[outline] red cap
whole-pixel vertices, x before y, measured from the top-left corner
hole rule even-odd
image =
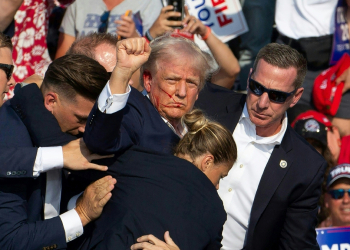
[[[334,116],[337,112],[341,100],[343,87],[344,87],[344,81],[337,85],[335,81],[346,69],[350,67],[350,56],[346,53],[344,53],[340,60],[337,63],[337,64],[324,71],[315,79],[313,89],[313,101],[315,106],[317,110],[325,114],[330,114],[328,115]]]
[[[294,128],[296,122],[300,120],[313,119],[321,123],[327,127],[331,127],[332,125],[332,124],[328,118],[323,114],[319,112],[313,110],[309,110],[309,111],[304,112],[298,115],[292,123],[291,126]]]

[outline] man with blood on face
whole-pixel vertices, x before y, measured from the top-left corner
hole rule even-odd
[[[188,130],[181,121],[183,115],[191,111],[198,97],[199,91],[203,88],[205,80],[212,69],[210,56],[201,50],[190,40],[180,37],[173,37],[166,35],[153,40],[149,46],[143,38],[126,39],[117,43],[117,63],[110,80],[102,92],[88,119],[84,140],[91,151],[105,154],[121,152],[133,145],[145,146],[161,152],[171,153],[173,147]],[[141,66],[141,82],[147,92],[146,97],[127,84],[133,72]]]

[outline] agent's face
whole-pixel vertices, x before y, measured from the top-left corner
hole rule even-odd
[[[52,113],[57,120],[60,126],[62,131],[69,133],[73,135],[76,135],[80,133],[84,133],[85,129],[86,122],[89,114],[94,104],[95,103],[79,95],[77,95],[75,101],[73,102],[60,98],[54,103],[53,103],[51,108]]]
[[[232,164],[225,163],[221,163],[219,164],[214,164],[210,167],[208,167],[205,171],[204,169],[204,174],[209,178],[212,183],[213,183],[217,190],[219,189],[219,184],[220,180],[228,175],[228,173],[232,166]]]
[[[246,102],[249,116],[252,123],[256,125],[256,131],[258,135],[267,137],[278,133],[281,127],[281,122],[286,110],[296,104],[302,95],[303,88],[299,88],[294,95],[288,97],[284,103],[277,103],[270,100],[267,92],[265,92],[260,96],[255,95],[249,88],[249,79],[247,89],[248,93]],[[297,70],[294,68],[282,69],[269,64],[262,59],[261,59],[258,64],[255,72],[253,73],[252,78],[266,88],[286,92],[292,92],[294,89],[294,81],[297,75]]]
[[[4,99],[7,92],[9,91],[9,87],[15,85],[15,82],[12,76],[11,76],[9,80],[5,72],[6,69],[2,69],[0,66],[0,107],[3,105]],[[2,64],[13,65],[12,57],[12,53],[10,49],[8,48],[0,48],[0,63]]]
[[[158,62],[158,70],[155,72],[146,72],[144,75],[144,82],[145,88],[149,94],[150,99],[153,104],[160,114],[172,124],[179,122],[182,116],[192,110],[194,104],[198,97],[200,81],[200,73],[198,69],[190,66],[192,61],[185,57],[180,59],[176,59],[168,62],[163,60],[163,61]]]
[[[330,194],[328,193],[325,194],[325,206],[329,209],[331,218],[332,220],[332,226],[350,226],[350,198],[347,192],[346,191],[344,195],[341,199],[336,199],[332,198]],[[350,189],[350,179],[346,178],[342,178],[338,180],[331,186],[330,190],[344,189],[346,190]]]

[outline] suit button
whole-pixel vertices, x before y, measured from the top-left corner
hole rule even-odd
[[[7,171],[7,175],[9,176],[12,175],[11,171]]]
[[[27,172],[25,171],[27,170],[24,170],[22,172],[24,176]]]
[[[12,175],[16,175],[16,171],[12,171]]]

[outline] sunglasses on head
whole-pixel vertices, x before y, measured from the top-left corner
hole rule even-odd
[[[297,89],[289,93],[271,89],[265,88],[263,85],[251,78],[252,73],[249,77],[249,85],[248,83],[249,88],[255,95],[260,96],[265,92],[267,93],[270,100],[271,101],[277,103],[284,103],[288,97],[295,93]]]
[[[100,23],[101,22],[98,28],[98,32],[101,33],[106,33],[108,28],[108,23],[110,12],[111,11],[106,11],[101,15],[100,19]]]
[[[336,189],[334,190],[329,190],[328,192],[334,200],[335,199],[340,199],[344,197],[345,192],[347,192],[350,197],[350,189],[344,190],[346,189]]]
[[[7,77],[8,82],[10,80],[14,69],[14,65],[6,64],[4,64],[0,63],[0,69],[4,70],[5,73]]]

